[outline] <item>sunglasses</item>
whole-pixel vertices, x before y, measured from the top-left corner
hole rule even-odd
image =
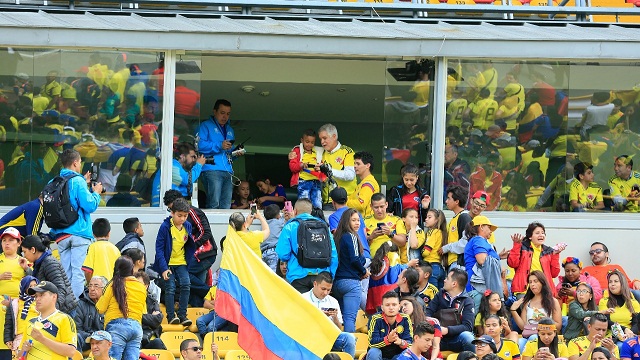
[[[187,348],[195,352],[202,351],[203,349],[203,347],[194,346],[194,347]]]
[[[599,254],[605,252],[603,249],[597,249],[589,251],[589,255],[592,256],[596,254]]]

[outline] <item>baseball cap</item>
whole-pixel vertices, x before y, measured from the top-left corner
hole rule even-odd
[[[489,126],[489,127],[485,133],[485,135],[490,136],[501,131],[501,128],[497,125],[494,124],[494,125]]]
[[[483,225],[489,225],[492,231],[494,231],[498,228],[497,226],[492,224],[489,219],[485,216],[480,215],[473,218],[472,223],[474,226]]]
[[[494,340],[491,336],[487,335],[483,335],[479,337],[472,341],[472,344],[483,343],[488,344],[491,348],[493,352],[493,353],[497,353],[497,346]]]
[[[54,293],[58,293],[58,288],[53,283],[46,281],[42,281],[34,287],[28,289],[27,292],[28,294],[33,296],[36,293],[40,293],[48,291]]]
[[[470,136],[476,136],[481,137],[483,136],[482,132],[478,129],[473,129],[472,131],[471,129]]]
[[[110,342],[112,342],[112,338],[109,332],[102,330],[101,330],[93,332],[89,337],[86,338],[86,343],[90,343],[91,338],[92,339],[100,341],[102,340],[106,340]]]
[[[490,197],[486,192],[482,190],[479,190],[475,192],[471,198],[474,199],[481,199],[487,203],[490,201]]]
[[[21,235],[19,231],[15,228],[13,227],[9,227],[5,229],[0,236],[0,239],[6,235],[18,240],[22,239],[21,238]]]
[[[346,203],[347,199],[347,193],[345,189],[341,187],[335,187],[330,193],[330,198],[334,201],[339,204],[343,204]]]

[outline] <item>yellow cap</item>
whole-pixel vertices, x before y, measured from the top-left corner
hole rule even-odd
[[[480,215],[473,218],[472,223],[474,226],[483,225],[489,225],[492,231],[494,231],[498,228],[497,226],[492,224],[489,219],[485,216]]]

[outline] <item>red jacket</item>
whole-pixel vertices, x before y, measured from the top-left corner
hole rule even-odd
[[[515,274],[512,282],[511,289],[513,293],[526,291],[528,283],[528,279],[532,262],[533,250],[530,240],[525,240],[520,243],[514,243],[513,247],[510,251],[507,261],[508,265],[515,269]],[[560,271],[560,265],[559,254],[554,253],[554,249],[546,245],[542,245],[542,249],[540,257],[540,263],[549,285],[554,296],[556,295],[556,288],[553,279],[559,275]]]
[[[302,157],[301,158],[302,143],[292,149],[296,156],[294,159],[289,160],[289,168],[292,173],[292,176],[290,182],[290,186],[293,187],[298,185],[299,177],[299,173],[303,170],[301,165],[301,161]],[[321,147],[314,146],[314,150],[315,150],[318,163],[320,163],[322,159],[322,156],[324,149]],[[319,179],[322,181],[324,179]]]

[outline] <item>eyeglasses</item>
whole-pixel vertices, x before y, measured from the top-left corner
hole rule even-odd
[[[99,289],[105,288],[103,286],[95,285],[88,285],[88,288],[90,289],[94,288]]]
[[[487,346],[488,346],[488,344],[480,342],[479,342],[475,344],[476,347],[480,347],[481,348]]]
[[[191,347],[187,349],[194,351],[195,352],[202,351],[203,349],[203,347],[193,346],[195,347]]]
[[[599,254],[605,252],[603,249],[597,249],[589,251],[589,255],[592,256],[596,254]]]
[[[582,289],[580,290],[576,290],[576,294],[582,294],[591,293],[591,291],[586,289]]]
[[[486,209],[487,205],[474,200],[473,203],[473,205],[477,207],[482,209]]]

